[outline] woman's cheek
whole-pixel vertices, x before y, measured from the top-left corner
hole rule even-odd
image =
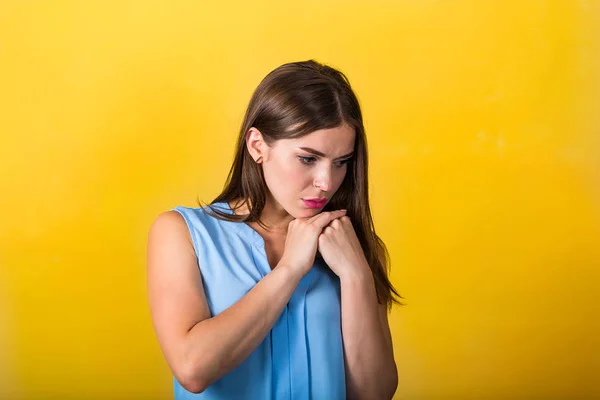
[[[306,168],[304,168],[300,165],[295,165],[299,163],[293,161],[285,164],[281,166],[281,170],[283,173],[281,174],[282,178],[286,184],[290,185],[291,184],[299,184],[303,182],[306,178],[307,174]]]

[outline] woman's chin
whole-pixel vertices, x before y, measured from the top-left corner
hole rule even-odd
[[[313,217],[313,216],[317,215],[322,212],[322,209],[308,209],[306,213],[306,217]]]
[[[293,214],[294,218],[310,218],[320,213],[322,211],[319,209],[303,209]]]

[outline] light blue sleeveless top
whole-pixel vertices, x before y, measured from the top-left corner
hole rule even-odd
[[[302,400],[307,399],[345,399],[345,376],[341,329],[341,317],[340,280],[323,261],[315,261],[314,265],[299,283],[287,305],[264,340],[243,363],[199,394],[190,393],[174,379],[175,400],[202,399],[251,399],[255,400],[282,399]],[[211,316],[215,316],[235,303],[253,288],[271,269],[266,256],[264,240],[255,230],[245,223],[223,221],[204,213],[201,208],[180,207],[173,209],[183,216],[189,228],[200,270]],[[234,214],[227,202],[212,204],[223,211]]]

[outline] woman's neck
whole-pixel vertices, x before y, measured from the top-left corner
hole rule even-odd
[[[269,234],[279,235],[280,234],[285,236],[287,233],[287,229],[289,224],[294,218],[271,197],[266,197],[266,203],[261,213],[260,218],[261,222],[269,228]],[[237,210],[233,212],[237,215],[249,214],[249,209],[248,204],[239,200],[234,200],[230,206],[231,210]]]

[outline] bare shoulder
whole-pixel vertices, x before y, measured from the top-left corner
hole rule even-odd
[[[187,289],[195,288],[198,292],[202,289],[200,271],[193,244],[188,227],[182,215],[176,211],[171,210],[159,214],[151,225],[148,237],[147,254],[147,267],[150,295],[157,293],[162,294],[170,288],[184,286],[194,283],[193,287]]]
[[[183,216],[179,212],[172,210],[166,211],[158,215],[153,222],[150,228],[149,239],[155,239],[159,238],[162,239],[175,234],[178,238],[185,237],[187,238],[190,244],[192,244],[187,225]]]

